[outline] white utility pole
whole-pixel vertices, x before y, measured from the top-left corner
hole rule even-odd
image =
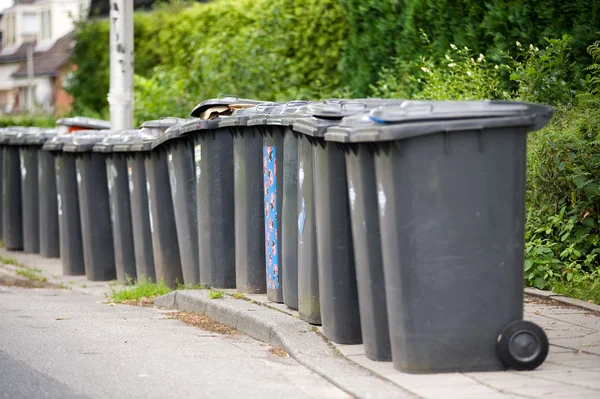
[[[30,43],[27,47],[27,75],[28,81],[27,94],[28,94],[27,98],[27,102],[26,106],[29,112],[33,112],[35,102],[34,95],[34,65],[33,61],[34,49],[34,44]]]
[[[111,128],[121,130],[133,128],[133,81],[134,59],[133,24],[133,0],[110,0],[110,90],[108,96],[110,108],[110,116]]]

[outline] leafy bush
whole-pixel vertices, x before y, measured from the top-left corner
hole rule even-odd
[[[24,114],[22,115],[0,115],[0,127],[14,126],[39,127],[55,127],[56,119],[55,115],[40,115]]]

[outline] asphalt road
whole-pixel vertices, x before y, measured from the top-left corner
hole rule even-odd
[[[236,398],[348,398],[348,395],[288,357],[279,357],[269,352],[270,347],[243,335],[223,335],[208,332],[167,317],[169,313],[156,309],[123,305],[109,306],[96,296],[66,290],[32,289],[0,286],[0,398],[20,399],[51,398]]]

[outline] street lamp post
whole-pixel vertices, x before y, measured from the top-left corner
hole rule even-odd
[[[108,100],[110,107],[110,116],[111,128],[120,130],[133,128],[133,80],[134,58],[133,27],[133,0],[110,0],[110,90],[108,96]]]

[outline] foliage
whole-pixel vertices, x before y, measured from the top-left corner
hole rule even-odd
[[[54,127],[56,123],[56,118],[52,115],[34,115],[30,114],[16,115],[0,115],[0,127],[17,126],[34,127]]]
[[[133,285],[129,285],[119,289],[111,288],[110,298],[113,302],[118,303],[133,300],[139,300],[143,298],[148,298],[148,299],[167,294],[172,291],[165,283],[164,281],[157,283],[153,283],[151,278],[145,279],[142,278],[134,283]]]

